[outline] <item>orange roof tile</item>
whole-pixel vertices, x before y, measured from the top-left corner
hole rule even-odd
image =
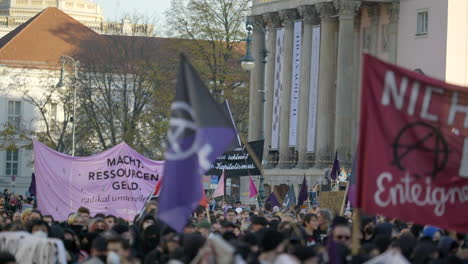
[[[84,41],[102,37],[101,36],[63,12],[57,8],[49,7],[44,10],[2,38],[0,40],[0,64],[20,66],[28,66],[32,67],[36,66],[49,67],[57,66],[61,55],[73,56],[80,53],[81,46]]]

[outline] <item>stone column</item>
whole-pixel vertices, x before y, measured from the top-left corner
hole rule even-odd
[[[388,8],[389,13],[390,17],[390,22],[388,26],[388,35],[389,55],[389,61],[396,64],[397,63],[397,59],[398,37],[398,31],[399,9],[399,1],[393,1]]]
[[[324,160],[330,159],[334,148],[334,132],[335,106],[336,58],[335,35],[337,31],[337,20],[333,17],[335,13],[332,3],[320,3],[316,5],[316,9],[319,13],[321,20],[320,60],[319,71],[318,103],[317,124],[316,162],[316,167],[324,167]]]
[[[319,23],[318,17],[313,6],[300,6],[298,9],[300,15],[303,19],[302,53],[301,56],[301,84],[299,92],[298,130],[298,139],[297,143],[298,159],[298,168],[307,168],[306,160],[308,127],[310,84],[312,41],[312,29],[314,25]]]
[[[267,59],[265,79],[265,96],[264,119],[264,143],[263,160],[270,162],[269,161],[269,152],[271,144],[272,130],[273,97],[274,87],[274,82],[276,50],[276,32],[280,25],[280,21],[278,13],[269,13],[262,16],[266,24],[268,33],[267,34],[267,50],[269,51]],[[270,167],[267,162],[266,167],[268,168]]]
[[[263,21],[261,16],[255,16],[251,18],[254,22],[253,28],[252,55],[255,59],[255,65],[250,74],[250,86],[249,109],[249,118],[248,141],[254,141],[263,138],[262,134],[263,126],[263,98],[265,65],[263,62],[263,51],[265,48],[265,37],[264,30],[262,27]]]
[[[292,79],[293,48],[294,34],[294,21],[297,17],[297,13],[296,9],[288,9],[279,11],[280,16],[283,21],[284,29],[284,51],[282,78],[282,93],[280,101],[281,105],[280,118],[280,125],[279,164],[280,168],[289,168],[289,133],[291,97]]]
[[[351,124],[352,128],[352,132],[351,153],[353,157],[356,153],[357,149],[359,121],[360,105],[360,90],[361,66],[360,68],[361,62],[361,18],[358,14],[354,20],[354,56],[353,62],[355,71],[353,81],[352,110],[352,119]]]
[[[380,8],[379,4],[372,4],[367,8],[371,23],[370,26],[370,45],[369,50],[370,54],[375,55],[379,54],[378,53],[378,35],[379,29],[378,31],[379,21]]]
[[[339,14],[338,56],[337,63],[337,77],[336,100],[335,135],[335,148],[338,152],[340,161],[349,161],[349,157],[351,150],[351,136],[352,132],[351,128],[353,95],[354,84],[353,86],[354,74],[353,54],[354,34],[354,20],[355,10],[357,6],[356,2],[348,0],[339,0],[334,2]]]

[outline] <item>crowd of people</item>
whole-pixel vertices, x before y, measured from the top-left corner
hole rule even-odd
[[[94,214],[89,209],[82,207],[70,214],[67,221],[59,222],[49,215],[45,215],[33,208],[22,209],[17,206],[10,206],[11,194],[3,194],[0,199],[0,227],[1,233],[25,231],[38,239],[54,238],[62,241],[66,252],[67,263],[85,263],[89,264],[110,263],[257,263],[265,264],[284,263],[364,263],[368,261],[376,263],[468,263],[468,236],[430,226],[423,226],[404,222],[379,216],[375,217],[362,216],[359,235],[360,246],[358,254],[351,254],[353,217],[334,216],[332,211],[317,206],[309,207],[280,208],[271,206],[267,201],[262,208],[242,205],[239,201],[232,205],[222,204],[212,210],[201,207],[196,210],[182,232],[178,233],[156,218],[158,207],[157,201],[148,202],[143,213],[135,217],[132,222],[110,215],[100,213]],[[0,252],[0,263],[15,263],[16,252],[5,252]],[[388,260],[377,259],[388,255]]]

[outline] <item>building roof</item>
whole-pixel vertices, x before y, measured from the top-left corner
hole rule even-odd
[[[0,40],[0,64],[5,64],[15,66],[48,67],[57,66],[61,55],[74,56],[79,53],[82,48],[84,42],[99,38],[101,36],[62,11],[50,6],[2,38]]]

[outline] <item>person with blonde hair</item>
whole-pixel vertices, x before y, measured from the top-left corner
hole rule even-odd
[[[21,221],[24,226],[27,222],[28,222],[30,214],[31,214],[33,210],[32,208],[27,208],[29,209],[26,209],[22,212],[21,217]]]

